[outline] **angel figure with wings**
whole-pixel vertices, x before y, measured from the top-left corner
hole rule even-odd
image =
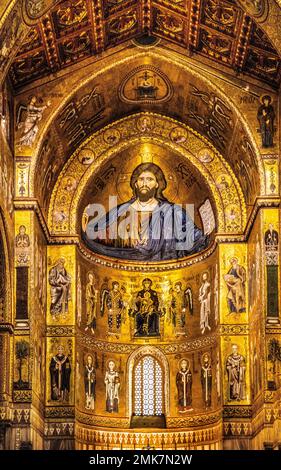
[[[193,314],[193,298],[192,291],[190,287],[184,289],[181,282],[178,280],[170,290],[169,305],[169,318],[173,325],[175,334],[177,336],[182,335],[186,335],[186,314],[188,310],[191,316]]]
[[[46,105],[42,106],[37,105],[38,98],[34,95],[27,106],[21,105],[18,110],[17,117],[17,126],[19,130],[22,130],[20,139],[19,140],[19,146],[24,146],[31,147],[33,144],[39,130],[38,124],[42,119],[44,111],[50,106],[51,102],[49,100]],[[25,111],[25,118],[22,120],[22,116]]]
[[[109,289],[107,283],[103,287],[101,291],[101,315],[102,317],[107,310],[108,326],[108,334],[118,337],[121,331],[121,325],[125,320],[125,316],[126,308],[127,304],[125,300],[125,296],[126,292],[123,286],[120,287],[120,283],[117,281],[113,281],[112,284],[111,289]]]

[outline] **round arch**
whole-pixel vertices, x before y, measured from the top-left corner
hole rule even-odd
[[[170,391],[169,367],[167,359],[163,352],[155,346],[142,346],[133,352],[128,359],[127,366],[127,373],[128,383],[126,393],[127,397],[126,404],[126,412],[127,416],[132,416],[133,410],[132,390],[133,384],[133,371],[135,366],[139,361],[142,358],[146,356],[151,356],[158,360],[161,364],[163,368],[164,374],[165,405],[164,407],[166,416],[169,416],[170,412],[169,396],[170,396],[169,389]]]
[[[92,176],[101,165],[119,152],[133,145],[141,142],[146,143],[151,142],[156,143],[187,159],[201,174],[209,188],[215,202],[218,221],[218,233],[223,234],[240,234],[244,232],[246,221],[246,207],[242,191],[238,182],[230,167],[226,161],[207,140],[190,128],[172,119],[153,113],[139,113],[118,121],[106,127],[92,136],[76,150],[61,172],[52,194],[48,217],[48,224],[51,235],[75,236],[78,232],[78,218],[77,218],[79,203],[86,187]],[[64,181],[73,175],[77,177],[78,185],[71,191],[66,190]],[[219,181],[220,175],[226,175],[229,180],[228,187],[221,187]],[[86,166],[83,162],[83,155],[87,155],[92,161]],[[180,142],[174,139],[174,129],[182,138]],[[149,123],[145,129],[141,125],[145,122]]]
[[[114,74],[114,70],[121,66],[125,68],[138,59],[142,59],[147,60],[148,56],[151,60],[159,58],[166,64],[170,62],[169,54],[159,46],[155,46],[154,50],[142,51],[143,49],[123,51],[122,54],[117,52],[114,57],[114,63],[110,60],[106,60],[100,64],[98,71],[87,75],[85,79],[80,80],[78,84],[72,88],[71,93],[61,101],[52,114],[50,114],[40,131],[40,137],[36,144],[36,146],[33,150],[33,157],[31,161],[30,176],[30,187],[31,195],[34,195],[35,187],[35,179],[38,168],[40,164],[40,158],[41,150],[46,138],[52,127],[52,124],[59,115],[70,100],[74,98],[75,94],[85,86],[109,71]],[[237,108],[235,104],[229,96],[225,95],[211,80],[203,76],[191,63],[183,62],[181,56],[172,60],[176,66],[190,74],[197,80],[207,86],[229,106],[241,124],[249,142],[251,144],[256,160],[259,173],[260,194],[264,194],[265,188],[265,182],[263,165],[258,146],[250,127],[245,118]]]

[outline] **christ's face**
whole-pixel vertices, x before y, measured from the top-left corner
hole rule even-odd
[[[148,171],[143,171],[139,176],[135,184],[136,190],[137,195],[140,200],[146,201],[155,196],[156,191],[158,187],[158,183],[156,177],[152,172]]]

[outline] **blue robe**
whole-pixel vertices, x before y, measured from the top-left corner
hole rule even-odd
[[[147,261],[157,261],[181,258],[185,256],[200,252],[208,246],[209,239],[195,224],[183,208],[166,200],[158,200],[158,206],[152,211],[152,217],[149,223],[149,233],[148,242],[144,245],[140,245],[132,247],[125,247],[116,240],[112,240],[109,245],[106,240],[97,240],[96,233],[104,231],[120,217],[124,216],[136,199],[135,198],[114,208],[98,221],[94,219],[88,222],[85,233],[83,233],[83,237],[86,243],[91,250],[99,254],[119,258],[130,260]],[[89,216],[94,215],[94,210],[90,205],[86,211]]]

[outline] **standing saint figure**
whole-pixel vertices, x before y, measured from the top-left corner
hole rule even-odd
[[[266,249],[266,251],[276,251],[278,248],[278,239],[279,241],[278,233],[274,228],[273,224],[271,222],[268,227],[268,230],[266,230],[264,238]]]
[[[211,330],[211,328],[209,324],[209,317],[211,308],[210,305],[211,292],[210,288],[211,286],[208,280],[208,274],[206,271],[202,276],[202,283],[199,290],[199,301],[201,305],[200,310],[200,326],[201,332],[203,335],[206,329]]]
[[[111,289],[103,288],[101,296],[101,315],[104,315],[105,310],[107,310],[108,320],[108,334],[119,335],[121,330],[121,326],[126,307],[126,303],[123,298],[125,289],[122,286],[120,289],[120,285],[118,281],[113,281]]]
[[[67,272],[65,268],[65,258],[60,258],[50,270],[49,273],[49,283],[51,287],[51,299],[50,312],[54,319],[58,319],[60,313],[64,319],[68,311],[68,307],[69,301],[71,297],[70,293],[71,281],[71,277]]]
[[[182,335],[186,334],[186,316],[187,308],[189,311],[191,315],[193,311],[192,291],[190,287],[184,290],[182,287],[182,284],[179,280],[170,291],[170,320],[174,326],[174,330],[176,335]]]
[[[51,389],[51,400],[67,401],[69,397],[70,387],[70,381],[71,369],[70,362],[68,356],[64,354],[64,348],[61,344],[58,348],[58,353],[52,357],[50,364]]]
[[[264,95],[261,100],[262,103],[258,110],[257,116],[260,126],[260,131],[262,139],[262,146],[265,148],[273,147],[274,125],[275,113],[272,105],[271,104],[272,98],[268,95]]]
[[[111,413],[119,411],[119,394],[120,382],[119,373],[115,369],[115,363],[112,359],[108,363],[108,368],[107,368],[104,381],[106,386],[106,411]]]
[[[211,359],[208,353],[204,353],[202,358],[201,373],[201,377],[202,395],[205,406],[207,408],[211,406],[212,383],[212,374]]]
[[[192,410],[192,375],[190,369],[189,361],[186,359],[182,359],[180,362],[180,368],[176,376],[176,382],[178,393],[178,407],[180,413],[184,413]]]
[[[246,272],[245,268],[239,265],[237,257],[233,257],[230,261],[232,266],[226,275],[224,275],[224,279],[228,288],[227,301],[229,309],[229,313],[241,313],[246,311],[246,289],[245,285],[246,281]]]
[[[228,400],[231,401],[233,400],[238,401],[245,399],[246,395],[245,394],[246,390],[245,389],[246,386],[245,381],[245,373],[246,369],[245,360],[244,356],[238,353],[238,347],[235,343],[232,346],[232,353],[228,357],[226,363],[226,368],[228,376]]]
[[[88,276],[88,281],[86,287],[86,304],[87,324],[85,330],[86,331],[90,328],[91,331],[94,335],[96,327],[97,307],[98,291],[95,286],[95,278],[93,273],[89,271]]]
[[[26,232],[26,227],[22,224],[19,228],[19,233],[16,235],[15,240],[16,249],[17,261],[20,264],[24,264],[28,263],[30,256],[30,238],[28,234]]]
[[[38,124],[42,119],[44,111],[50,106],[51,102],[48,100],[47,105],[41,106],[37,106],[37,97],[33,96],[30,101],[26,108],[26,116],[25,121],[18,124],[18,129],[24,128],[22,134],[19,140],[20,145],[27,146],[32,146],[39,130]]]
[[[85,387],[86,401],[85,405],[86,409],[89,409],[94,410],[95,404],[95,395],[96,379],[96,375],[95,368],[93,362],[93,358],[91,355],[87,355],[87,361],[85,366],[84,375]]]
[[[26,234],[26,227],[23,225],[22,224],[19,228],[19,233],[16,235],[15,242],[17,248],[26,248],[30,246],[30,239],[28,234]]]

